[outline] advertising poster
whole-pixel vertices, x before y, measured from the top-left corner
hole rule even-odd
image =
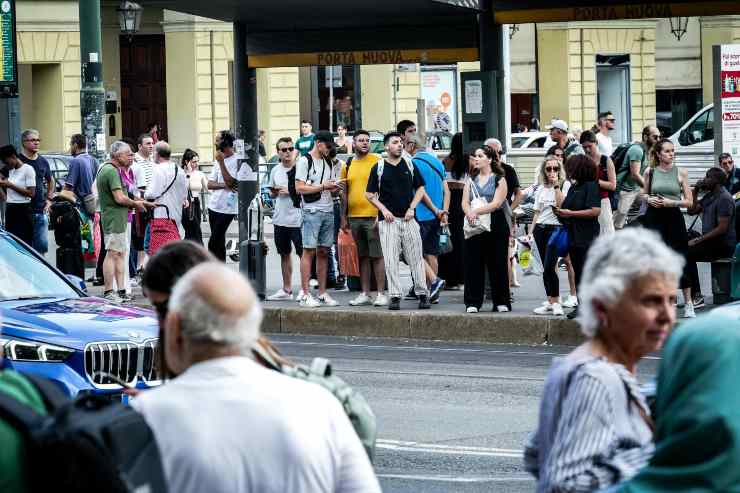
[[[721,118],[723,140],[722,145],[723,152],[729,152],[737,162],[740,157],[740,44],[734,45],[722,45],[721,50],[720,78],[722,86],[721,97],[721,102],[722,120]]]
[[[421,74],[421,96],[425,100],[426,114],[426,128],[454,133],[458,131],[457,115],[456,72],[453,68],[452,69],[423,70]]]

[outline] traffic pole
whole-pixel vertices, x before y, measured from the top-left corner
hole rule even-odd
[[[102,65],[102,50],[100,0],[79,0],[80,54],[81,60],[81,88],[80,92],[81,132],[87,138],[88,153],[101,161],[105,157],[106,149],[106,137],[104,128],[105,110],[105,92],[103,84]]]

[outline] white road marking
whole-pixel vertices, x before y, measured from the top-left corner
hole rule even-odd
[[[273,339],[281,345],[319,346],[332,347],[361,348],[366,349],[393,350],[433,351],[472,353],[482,353],[503,354],[529,356],[563,356],[568,353],[544,352],[520,351],[498,350],[489,349],[426,347],[422,346],[394,346],[374,345],[339,343],[314,342],[282,340],[279,335]],[[646,356],[642,359],[653,360],[660,360],[660,357],[650,356]]]
[[[470,477],[460,476],[438,475],[399,474],[385,474],[381,473],[376,475],[380,478],[395,479],[401,479],[415,481],[445,482],[454,483],[481,483],[504,482],[534,482],[533,478],[521,476],[501,477],[472,476]]]
[[[379,439],[376,444],[377,448],[404,452],[425,453],[451,455],[462,455],[488,457],[522,458],[524,453],[520,450],[484,447],[443,445],[439,444],[428,444],[409,441],[404,441],[384,439]]]

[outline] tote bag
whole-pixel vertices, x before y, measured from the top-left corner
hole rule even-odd
[[[490,232],[491,228],[491,216],[489,212],[485,214],[479,215],[473,224],[470,223],[467,216],[465,216],[463,228],[465,239],[468,239],[479,234],[486,232]],[[469,179],[469,187],[473,197],[469,206],[473,209],[486,206],[488,202],[478,193],[477,188],[472,179]]]
[[[152,218],[150,224],[149,230],[150,234],[147,252],[150,256],[154,255],[160,248],[169,243],[181,239],[176,222],[170,216],[169,208],[165,205],[161,205],[157,207],[164,207],[167,213],[167,218]]]

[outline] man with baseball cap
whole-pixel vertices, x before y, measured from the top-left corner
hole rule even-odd
[[[556,144],[553,144],[563,150],[564,154],[563,160],[566,161],[570,155],[577,154],[586,154],[580,144],[569,136],[569,129],[566,121],[559,119],[554,119],[549,127],[551,140]]]

